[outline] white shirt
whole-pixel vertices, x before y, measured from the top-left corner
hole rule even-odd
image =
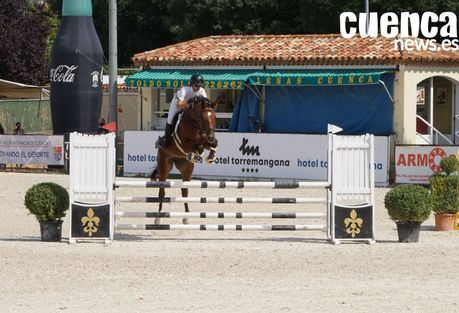
[[[179,100],[186,101],[186,102],[190,99],[195,96],[202,96],[206,98],[207,98],[206,92],[205,91],[202,87],[197,91],[195,92],[192,88],[191,86],[185,86],[176,92],[176,96]]]
[[[170,104],[170,106],[168,114],[167,123],[172,124],[173,122],[174,117],[177,113],[178,111],[177,104],[179,100],[183,101],[188,102],[188,100],[196,96],[202,96],[206,98],[207,98],[206,92],[205,91],[202,87],[200,88],[195,92],[192,88],[191,86],[186,86],[178,90]]]

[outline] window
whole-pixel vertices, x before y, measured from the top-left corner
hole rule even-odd
[[[222,100],[220,104],[215,109],[217,117],[217,130],[228,130],[234,109],[237,102],[241,94],[241,90],[225,89],[212,89],[207,92],[209,97],[212,101],[216,101],[219,96],[221,96]]]

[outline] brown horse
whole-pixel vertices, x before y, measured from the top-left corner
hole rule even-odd
[[[183,181],[190,181],[193,173],[195,162],[202,162],[202,156],[205,149],[210,151],[206,161],[209,163],[214,163],[217,145],[217,140],[215,136],[216,117],[214,109],[220,99],[213,103],[209,99],[199,96],[189,100],[187,109],[183,112],[176,131],[174,132],[171,143],[166,149],[158,147],[157,160],[157,166],[151,175],[150,180],[166,181],[174,165],[181,174]],[[159,188],[159,213],[162,209],[163,199],[165,195],[165,188]],[[182,197],[188,197],[188,188],[181,188]],[[189,212],[188,203],[184,203],[185,212]],[[160,224],[160,218],[155,218],[155,224]],[[189,219],[184,218],[182,223],[187,224]]]

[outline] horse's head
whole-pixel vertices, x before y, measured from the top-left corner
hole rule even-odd
[[[200,128],[201,131],[205,132],[207,139],[208,143],[211,144],[215,142],[216,115],[214,109],[218,102],[213,102],[207,98],[201,96],[197,96],[189,99],[189,111],[191,111],[191,116],[196,125]]]

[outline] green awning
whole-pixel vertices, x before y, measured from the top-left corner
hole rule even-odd
[[[254,73],[248,78],[248,83],[252,85],[277,86],[328,86],[351,85],[358,85],[379,84],[380,78],[384,73],[388,72],[388,70],[378,70],[366,69],[362,70],[354,69],[328,69],[306,70],[284,70],[272,70]]]
[[[220,69],[216,70],[204,69],[179,69],[175,70],[161,69],[148,69],[137,73],[126,78],[125,83],[127,87],[180,88],[187,85],[192,74],[197,73],[201,74],[205,80],[205,88],[217,89],[243,89],[245,84],[271,86],[326,86],[349,85],[358,85],[379,84],[380,76],[393,70],[379,69],[315,69],[293,70],[286,69],[272,70],[260,70],[252,69],[242,70]]]
[[[195,73],[199,73],[204,77],[205,83],[205,88],[242,89],[249,76],[254,73],[254,70],[225,70],[179,69],[175,70],[161,69],[147,69],[132,75],[125,79],[125,83],[127,87],[144,87],[167,88],[180,88],[189,84],[190,77]]]

